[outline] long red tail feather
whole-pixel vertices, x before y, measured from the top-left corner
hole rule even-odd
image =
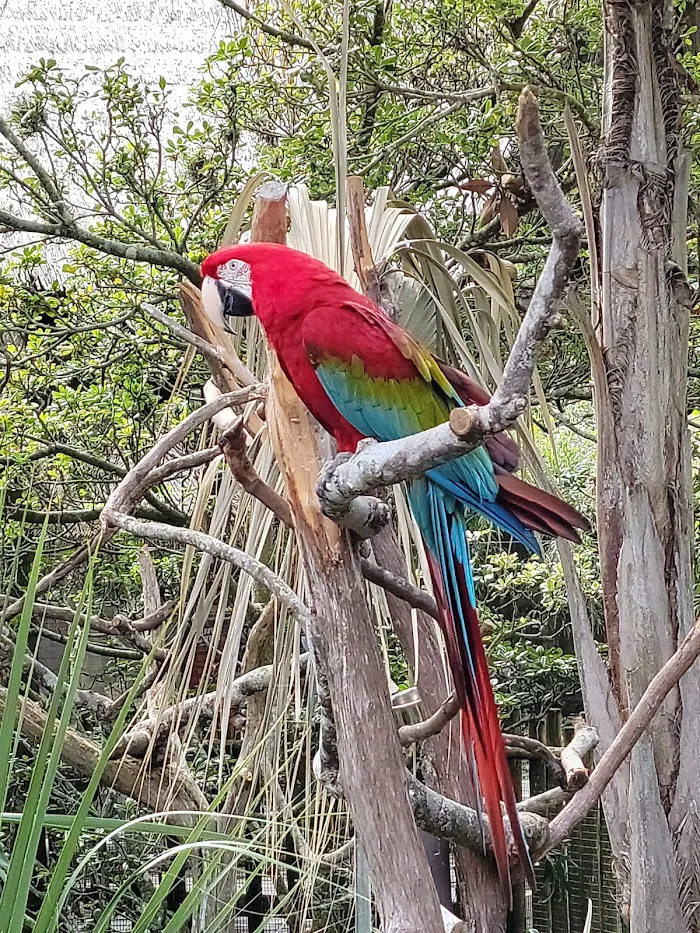
[[[467,622],[467,645],[457,631],[437,560],[428,552],[428,559],[436,597],[440,610],[448,655],[456,692],[462,708],[461,716],[462,732],[467,756],[475,765],[477,784],[476,793],[481,795],[488,822],[496,865],[507,899],[511,900],[511,880],[506,833],[501,803],[505,808],[520,861],[526,876],[534,883],[528,848],[523,836],[517,810],[517,803],[503,743],[500,725],[477,615],[470,603],[466,581],[462,569],[458,569],[458,585]]]
[[[580,539],[577,529],[590,532],[590,524],[588,519],[567,503],[555,496],[529,484],[509,473],[499,473],[496,477],[499,487],[497,501],[505,506],[527,527],[534,531],[557,537],[561,537],[577,543]]]

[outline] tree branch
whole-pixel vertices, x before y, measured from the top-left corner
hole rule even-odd
[[[294,527],[290,508],[286,499],[265,483],[255,469],[248,456],[245,444],[245,436],[242,423],[238,422],[223,433],[219,440],[219,444],[224,454],[226,461],[234,476],[247,492],[268,507],[279,520],[289,527]],[[366,580],[388,591],[407,602],[413,607],[423,611],[439,621],[439,613],[434,599],[428,593],[401,577],[383,568],[367,558],[361,557],[360,564],[363,576]]]
[[[218,0],[222,5],[234,11],[240,16],[253,23],[264,33],[272,37],[294,46],[299,46],[311,51],[315,51],[313,44],[303,37],[287,30],[277,28],[265,22],[254,14],[244,6],[234,0]]]
[[[491,850],[490,830],[487,817],[473,809],[449,799],[430,789],[419,781],[409,772],[407,776],[409,796],[417,823],[421,828],[435,836],[451,839],[458,845],[463,846],[479,854],[483,854],[485,849]],[[545,819],[534,813],[522,812],[521,822],[526,841],[531,851],[538,851],[548,844],[548,823]]]
[[[141,307],[152,317],[164,325],[176,336],[184,342],[190,344],[200,351],[203,355],[217,364],[228,369],[235,375],[235,371],[231,366],[223,349],[212,344],[180,324],[169,315],[155,307],[144,302]]]
[[[161,523],[142,521],[116,509],[104,507],[102,518],[105,528],[124,530],[137,537],[147,540],[175,543],[191,547],[231,564],[249,575],[260,585],[266,588],[281,602],[303,627],[307,627],[308,611],[301,600],[288,585],[270,570],[267,566],[246,553],[210,535],[190,529],[178,528]]]
[[[149,474],[157,467],[168,452],[180,443],[201,424],[210,419],[220,411],[227,407],[244,405],[252,399],[264,397],[264,386],[257,384],[222,395],[198,409],[164,435],[142,459],[130,469],[128,473],[109,497],[103,511],[103,520],[112,512],[131,512],[142,495],[145,487],[150,484]]]
[[[53,510],[43,511],[25,508],[21,505],[12,505],[7,508],[6,514],[8,518],[41,524],[46,520],[51,524],[61,524],[65,525],[91,522],[100,518],[104,507],[100,506],[89,509],[63,510]],[[160,520],[168,519],[177,525],[185,525],[189,523],[189,516],[182,514],[170,512],[167,514],[159,509],[140,508],[136,513],[140,518]]]
[[[287,500],[261,479],[247,455],[245,433],[243,423],[239,421],[221,435],[218,442],[227,464],[235,478],[249,494],[263,503],[281,522],[289,527],[293,527],[292,513]]]
[[[93,453],[58,442],[53,442],[32,452],[26,459],[32,462],[59,454],[118,476],[123,478],[128,473],[127,469]],[[143,497],[163,516],[178,524],[187,524],[190,516],[162,501],[148,490]],[[12,454],[0,458],[0,462],[6,465],[20,462]]]
[[[182,780],[173,769],[167,769],[170,773],[164,774],[160,769],[152,769],[144,773],[142,763],[128,757],[116,762],[108,762],[101,780],[103,786],[110,787],[131,798],[154,812],[159,812],[165,805],[174,810],[196,810],[196,804],[184,791]],[[61,760],[89,779],[93,774],[102,752],[102,747],[69,728],[60,750]],[[24,698],[21,709],[20,728],[23,734],[34,741],[40,741],[47,723],[47,715],[37,702]],[[4,711],[7,694],[5,687],[0,687],[0,713]]]
[[[549,838],[537,857],[543,856],[555,846],[567,838],[573,828],[580,823],[597,803],[606,787],[644,733],[666,697],[700,655],[700,620],[698,620],[676,651],[651,681],[619,732],[602,756],[584,788],[576,794],[568,805],[551,823]]]
[[[190,697],[174,705],[160,711],[158,716],[143,720],[121,738],[111,757],[118,758],[125,754],[143,759],[150,749],[158,746],[159,739],[165,742],[174,728],[179,732],[188,724],[192,716],[213,715],[216,706],[221,703],[222,698],[219,691],[213,691],[204,695]],[[277,670],[273,664],[258,667],[236,678],[227,688],[227,697],[231,709],[239,709],[245,706],[248,698],[269,688]],[[299,656],[300,669],[305,673],[310,657],[307,652]]]
[[[427,719],[419,722],[405,725],[399,728],[399,737],[401,744],[406,746],[426,739],[440,732],[454,717],[460,710],[459,700],[453,694],[442,703],[440,707]]]
[[[557,781],[563,788],[566,784],[566,773],[562,763],[548,747],[534,738],[510,734],[503,734],[503,739],[505,744],[508,757],[525,757],[542,761]]]
[[[181,254],[148,246],[123,243],[103,236],[79,225],[73,221],[53,223],[18,217],[0,208],[0,224],[14,231],[33,233],[64,239],[75,240],[97,251],[123,259],[175,270],[197,286],[201,281],[201,274],[197,265]]]
[[[366,444],[353,456],[342,455],[326,467],[319,479],[317,491],[324,515],[362,534],[373,533],[385,516],[376,499],[366,495],[376,489],[416,477],[479,446],[486,437],[509,427],[526,408],[537,353],[552,327],[560,322],[558,310],[571,269],[577,257],[583,229],[561,190],[548,158],[535,96],[526,88],[520,98],[517,127],[523,169],[533,194],[553,233],[552,247],[507,361],[501,382],[487,405],[453,409],[449,422],[407,438],[380,444]]]

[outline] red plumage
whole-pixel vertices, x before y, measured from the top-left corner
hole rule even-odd
[[[363,435],[336,408],[317,376],[315,364],[327,357],[349,360],[358,356],[368,376],[397,380],[416,379],[415,342],[337,274],[311,256],[274,244],[249,244],[223,250],[207,258],[202,267],[203,276],[216,280],[227,262],[235,259],[249,265],[252,272],[252,305],[287,377],[313,415],[334,437],[340,450],[353,451]],[[509,773],[489,673],[475,608],[471,605],[465,569],[459,559],[451,564],[455,576],[446,584],[445,571],[436,555],[427,551],[456,691],[462,707],[462,726],[466,749],[472,752],[491,832],[493,847],[500,876],[509,889],[510,875],[505,831],[501,807],[503,802],[525,872],[532,872],[518,817],[515,796]],[[530,530],[578,541],[577,529],[588,529],[588,521],[563,501],[512,476],[518,465],[519,449],[513,438],[503,432],[487,439],[484,444],[493,462],[499,489],[497,501]],[[486,405],[490,396],[466,375],[443,361],[436,362],[465,404]],[[340,325],[340,317],[320,309],[351,310],[352,327]],[[453,540],[450,523],[462,521],[460,511],[447,514],[445,543]],[[456,624],[457,609],[462,617],[463,632]],[[305,326],[313,315],[313,327]],[[318,335],[317,347],[311,333]]]

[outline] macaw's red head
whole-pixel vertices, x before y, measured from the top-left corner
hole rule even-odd
[[[201,267],[203,277],[202,296],[204,309],[209,318],[219,327],[230,331],[230,318],[252,315],[258,316],[269,337],[278,327],[301,323],[301,319],[321,301],[328,304],[341,295],[357,294],[344,279],[324,264],[310,256],[282,245],[269,243],[253,243],[224,248],[207,257]]]

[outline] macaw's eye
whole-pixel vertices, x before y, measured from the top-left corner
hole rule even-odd
[[[229,285],[248,298],[252,298],[252,278],[250,265],[242,260],[234,258],[219,266],[217,272],[218,279],[227,285]]]

